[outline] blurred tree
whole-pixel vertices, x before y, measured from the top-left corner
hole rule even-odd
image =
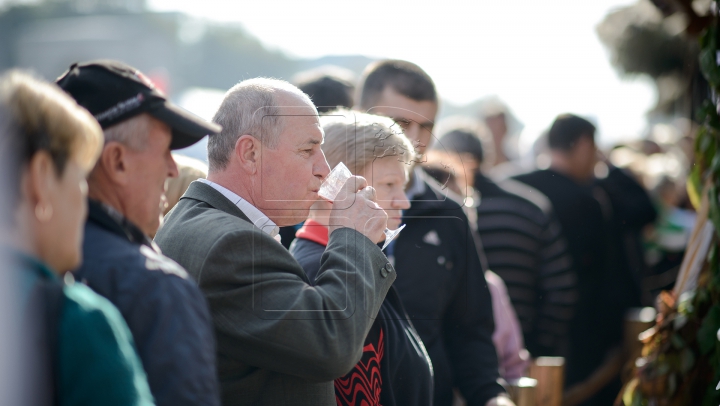
[[[260,76],[290,79],[296,72],[328,63],[328,57],[308,60],[291,58],[280,51],[269,49],[239,24],[221,24],[195,18],[179,13],[154,13],[145,10],[146,0],[46,0],[38,4],[17,4],[0,11],[0,70],[16,67],[32,69],[48,80],[56,79],[72,62],[104,58],[123,60],[155,78],[161,78],[173,97],[189,87],[207,87],[225,89],[244,79]],[[333,56],[332,63],[350,69],[357,74],[372,60],[362,56]]]
[[[707,86],[699,71],[697,62],[699,50],[695,36],[711,21],[708,16],[710,0],[640,0],[635,4],[610,13],[597,27],[597,33],[610,52],[612,64],[624,75],[647,75],[655,81],[658,93],[657,103],[652,113],[660,115],[691,117],[705,98]]]

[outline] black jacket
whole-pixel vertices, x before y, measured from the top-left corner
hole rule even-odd
[[[83,264],[75,273],[76,279],[84,282],[96,292],[110,300],[121,312],[131,331],[157,405],[220,405],[215,362],[215,343],[207,304],[196,284],[178,264],[161,254],[156,245],[135,226],[112,209],[90,200],[83,246]]]
[[[494,324],[491,300],[468,220],[460,204],[448,196],[447,192],[435,181],[421,173],[425,185],[424,192],[411,198],[411,208],[404,213],[403,222],[408,225],[399,235],[392,249],[398,278],[394,284],[411,319],[427,349],[433,364],[435,380],[434,405],[439,406],[452,405],[453,387],[457,387],[470,406],[484,406],[487,401],[505,391],[499,383],[498,360],[492,338]]]
[[[481,238],[489,269],[501,277],[507,286],[508,293],[521,324],[527,348],[533,356],[567,356],[569,348],[569,332],[573,327],[572,323],[577,301],[577,275],[572,265],[572,260],[558,220],[553,216],[551,202],[536,190],[518,181],[507,179],[497,183],[476,172],[474,186],[481,197],[477,210],[477,229]]]
[[[365,340],[363,356],[355,368],[343,377],[335,379],[335,389],[338,405],[374,405],[393,406],[397,405],[416,406],[428,406],[432,404],[433,377],[431,364],[424,346],[407,316],[396,290],[391,287]],[[318,274],[325,245],[299,237],[291,245],[290,251],[306,272],[313,283]],[[379,397],[372,391],[378,387],[381,389]],[[375,378],[378,370],[380,375],[380,381]]]
[[[628,303],[630,287],[627,283],[629,276],[626,271],[617,267],[617,255],[610,231],[608,213],[598,199],[599,195],[593,184],[579,184],[568,176],[549,168],[517,176],[516,179],[538,189],[551,201],[568,243],[568,247],[577,271],[579,296],[573,327],[570,332],[570,349],[565,366],[565,386],[569,387],[585,380],[603,363],[607,353],[622,344],[623,315]],[[585,402],[583,406],[611,404],[620,389],[620,378],[616,378]]]

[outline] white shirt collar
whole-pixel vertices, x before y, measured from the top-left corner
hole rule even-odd
[[[235,193],[220,185],[206,179],[199,179],[197,180],[212,187],[238,207],[248,218],[254,225],[269,235],[277,240],[279,236],[279,227],[270,219],[258,209],[250,203]]]

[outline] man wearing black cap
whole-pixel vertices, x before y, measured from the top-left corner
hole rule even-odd
[[[174,105],[137,69],[115,61],[96,61],[73,65],[55,82],[94,115],[104,130],[105,145],[98,161],[88,178],[89,214],[85,229],[82,267],[75,272],[77,278],[114,303],[121,312],[130,328],[149,381],[152,393],[158,405],[219,405],[219,400],[215,364],[215,346],[207,303],[195,283],[181,266],[163,255],[148,235],[154,234],[160,225],[165,201],[165,179],[179,175],[170,151],[191,145],[206,135],[218,133],[222,128],[196,117]]]

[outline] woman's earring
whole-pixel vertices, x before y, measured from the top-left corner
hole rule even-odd
[[[35,214],[37,219],[41,222],[46,222],[48,221],[52,218],[53,214],[53,209],[51,205],[49,204],[45,206],[41,205],[42,204],[37,204],[35,208]]]

